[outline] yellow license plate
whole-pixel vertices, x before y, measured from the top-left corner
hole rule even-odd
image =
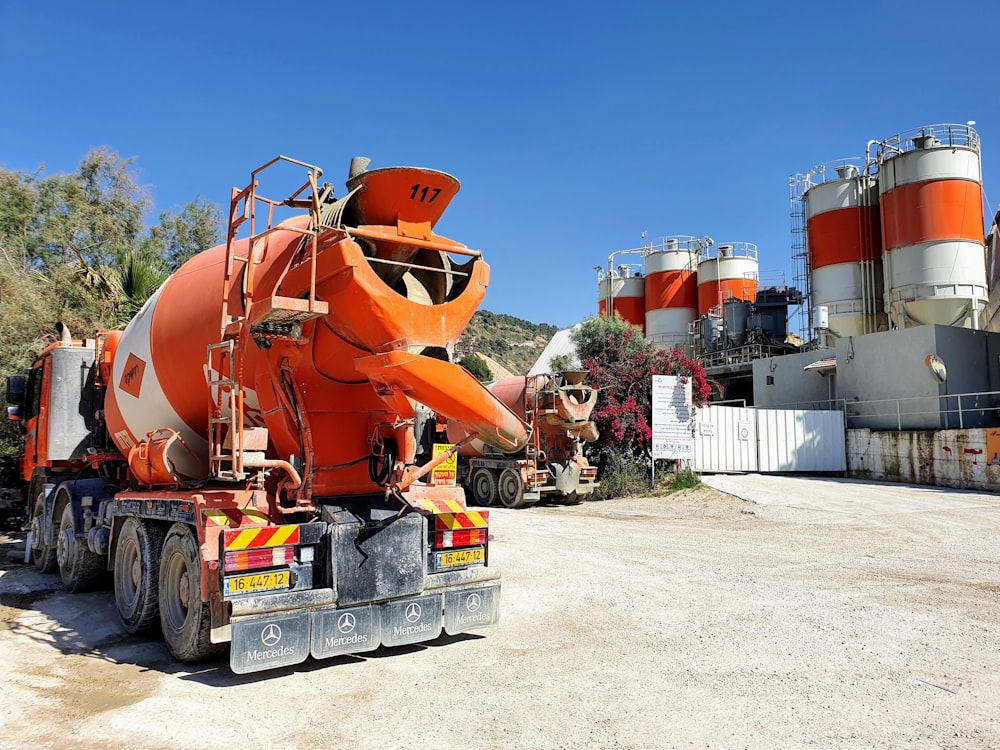
[[[485,561],[485,549],[482,547],[442,552],[437,552],[435,567],[439,569],[449,567],[481,563]]]
[[[224,580],[224,595],[232,595],[288,588],[290,583],[290,570],[261,573],[229,577]]]

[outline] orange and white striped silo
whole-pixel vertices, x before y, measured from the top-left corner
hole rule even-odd
[[[630,266],[623,265],[608,272],[600,272],[598,283],[599,303],[599,317],[611,317],[618,314],[626,321],[640,327],[645,333],[645,278]]]
[[[931,125],[903,133],[877,143],[877,154],[886,295],[886,305],[892,323],[900,328],[931,323],[980,329],[988,296],[985,263],[985,237],[979,137],[970,125]]]
[[[856,165],[840,161],[834,168],[837,178],[815,184],[803,193],[813,309],[826,308],[828,316],[824,321],[831,334],[838,337],[871,333],[889,328],[884,308],[881,230],[879,216],[879,199],[876,178],[868,174],[862,174]],[[817,171],[825,177],[827,170],[825,165]]]
[[[710,240],[691,236],[675,236],[662,239],[658,244],[652,245],[645,259],[646,282],[645,289],[645,334],[649,342],[662,347],[688,349],[690,327],[698,318],[698,296],[697,273],[700,254],[703,247],[707,247]]]
[[[758,270],[757,245],[747,242],[731,242],[702,248],[697,274],[698,286],[698,315],[704,315],[714,308],[720,307],[725,300],[733,298],[751,302],[755,300],[759,276]]]

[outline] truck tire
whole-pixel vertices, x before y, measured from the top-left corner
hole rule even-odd
[[[210,639],[211,615],[209,604],[201,601],[201,564],[197,540],[191,528],[183,524],[174,524],[166,534],[161,558],[159,588],[160,621],[164,640],[173,656],[183,662],[197,662],[221,652],[226,644],[213,644]]]
[[[524,490],[521,478],[520,472],[511,468],[507,468],[501,472],[498,485],[499,500],[504,507],[511,508],[519,507],[523,505],[523,498]]]
[[[126,632],[136,634],[148,631],[158,623],[159,614],[158,591],[160,560],[164,534],[162,526],[130,517],[124,520],[118,533],[113,574],[116,607]]]
[[[41,573],[54,573],[58,568],[55,548],[47,544],[44,533],[44,516],[45,500],[44,489],[37,496],[30,526],[32,538],[31,547],[31,555],[35,566]]]
[[[61,578],[65,589],[73,594],[95,588],[101,581],[105,567],[103,557],[92,552],[87,545],[76,537],[72,507],[67,493],[63,492],[66,501],[62,511],[56,547],[56,557]]]
[[[498,484],[496,474],[489,469],[481,468],[474,473],[471,480],[471,484],[473,499],[476,504],[487,507],[495,505],[498,500]]]

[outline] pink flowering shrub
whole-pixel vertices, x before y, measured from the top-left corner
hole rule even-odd
[[[692,400],[699,407],[707,405],[712,393],[712,387],[701,364],[677,349],[667,350],[658,348],[645,340],[640,329],[618,318],[588,318],[573,335],[581,365],[589,374],[587,384],[599,389],[598,405],[592,415],[601,433],[599,440],[589,446],[591,453],[601,457],[609,448],[637,457],[649,458],[651,441],[652,375],[670,375],[691,378]]]

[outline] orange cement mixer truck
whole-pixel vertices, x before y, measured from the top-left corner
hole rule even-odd
[[[496,441],[487,442],[474,437],[470,440],[467,426],[458,421],[433,414],[418,414],[418,433],[425,455],[430,456],[433,444],[460,444],[456,469],[457,479],[477,506],[501,505],[510,509],[545,500],[566,504],[578,503],[597,488],[597,467],[590,465],[584,454],[584,443],[596,441],[600,433],[590,417],[596,405],[598,391],[584,383],[586,371],[566,371],[557,373],[507,377],[487,384],[489,391],[531,427],[529,440],[519,449],[501,445]]]
[[[368,169],[368,159],[352,160],[345,196],[336,197],[315,166],[280,156],[252,173],[249,186],[232,192],[226,243],[196,255],[168,279],[124,330],[75,341],[68,332],[46,348],[27,374],[8,378],[8,415],[22,424],[26,437],[21,471],[30,513],[30,553],[38,569],[60,573],[66,589],[79,592],[112,577],[117,610],[127,633],[160,629],[169,651],[182,662],[199,661],[229,647],[231,669],[244,673],[427,640],[494,624],[499,616],[500,574],[489,566],[488,513],[469,510],[461,486],[434,480],[433,467],[474,441],[515,452],[530,442],[529,425],[462,368],[450,362],[450,352],[486,292],[489,270],[479,252],[435,233],[434,226],[460,186],[448,173],[416,168]],[[427,408],[462,426],[462,438],[424,465],[416,463],[416,411]],[[282,200],[264,197],[259,188],[264,171],[303,170],[306,178]]]

